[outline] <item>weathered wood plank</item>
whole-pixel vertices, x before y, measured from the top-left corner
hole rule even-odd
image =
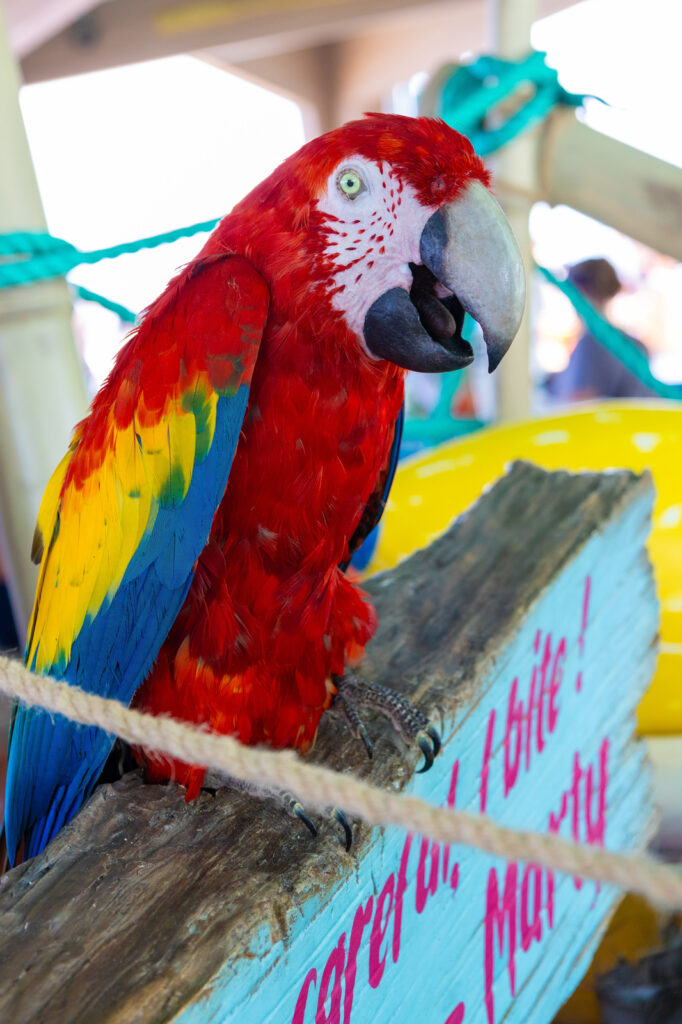
[[[372,830],[357,824],[352,855],[343,853],[335,827],[325,823],[314,841],[275,805],[226,788],[186,806],[176,787],[143,786],[135,774],[98,791],[78,817],[42,854],[0,880],[0,1019],[18,1022],[233,1022],[315,1024],[403,1021],[418,1013],[425,1022],[548,1021],[582,976],[618,896],[613,890],[458,847],[447,850],[395,830]],[[461,808],[483,811],[504,822],[629,849],[642,848],[651,826],[649,778],[633,729],[635,705],[653,671],[658,612],[645,544],[652,499],[651,482],[628,472],[570,475],[518,464],[437,542],[369,585],[381,622],[364,667],[365,674],[405,692],[442,720],[445,747],[430,773],[414,777],[415,756],[399,751],[389,726],[372,719],[376,748],[374,764],[330,715],[323,723],[314,757],[333,766]]]

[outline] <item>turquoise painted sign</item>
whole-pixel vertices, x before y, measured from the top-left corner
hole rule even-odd
[[[465,847],[448,847],[394,830],[378,831],[323,901],[314,896],[298,907],[281,938],[266,922],[239,959],[228,962],[200,999],[174,1018],[182,1024],[380,1024],[417,1020],[429,1024],[481,1024],[549,1022],[584,974],[619,895],[614,889],[549,871],[533,863],[505,862]],[[434,803],[484,813],[508,825],[559,833],[576,841],[627,850],[641,849],[652,826],[650,781],[641,746],[634,738],[634,709],[654,670],[657,608],[648,560],[642,546],[652,499],[644,495],[617,515],[606,531],[593,536],[526,613],[522,629],[491,658],[483,685],[472,695],[463,692],[459,716],[444,722],[445,749],[430,773],[412,778],[406,789]]]

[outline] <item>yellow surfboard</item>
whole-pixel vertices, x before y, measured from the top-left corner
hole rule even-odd
[[[638,471],[651,470],[657,493],[649,549],[656,574],[661,605],[661,652],[655,678],[638,711],[639,731],[646,734],[682,734],[682,404],[661,401],[643,402],[599,402],[557,415],[489,428],[404,460],[398,469],[374,554],[367,571],[371,573],[391,568],[413,551],[430,543],[500,475],[511,460],[526,459],[547,469],[598,470],[623,467]]]

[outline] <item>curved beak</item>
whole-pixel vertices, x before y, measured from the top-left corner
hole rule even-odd
[[[435,213],[426,224],[420,241],[420,251],[423,262],[442,285],[455,295],[463,307],[480,325],[488,352],[489,372],[495,369],[510,346],[518,330],[525,305],[525,279],[520,251],[502,209],[486,187],[477,181],[470,181],[454,202],[447,204]]]
[[[511,344],[519,326],[525,302],[525,281],[519,249],[506,219],[498,203],[479,181],[470,181],[456,199],[437,210],[426,223],[420,239],[421,264],[411,264],[413,283],[409,293],[405,289],[396,287],[384,293],[371,305],[365,317],[364,336],[368,348],[373,354],[408,369],[424,372],[440,372],[462,368],[473,360],[473,350],[461,333],[466,311],[481,325],[488,354],[489,372],[494,370]]]

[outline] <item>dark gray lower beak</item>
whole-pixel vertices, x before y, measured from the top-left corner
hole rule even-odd
[[[460,336],[465,311],[456,319],[446,307],[426,288],[419,289],[416,282],[410,293],[399,287],[389,290],[373,303],[365,318],[364,335],[367,346],[374,355],[388,360],[406,369],[424,372],[445,372],[462,368],[473,362],[474,354],[471,345]],[[424,271],[423,267],[415,267],[412,271]]]

